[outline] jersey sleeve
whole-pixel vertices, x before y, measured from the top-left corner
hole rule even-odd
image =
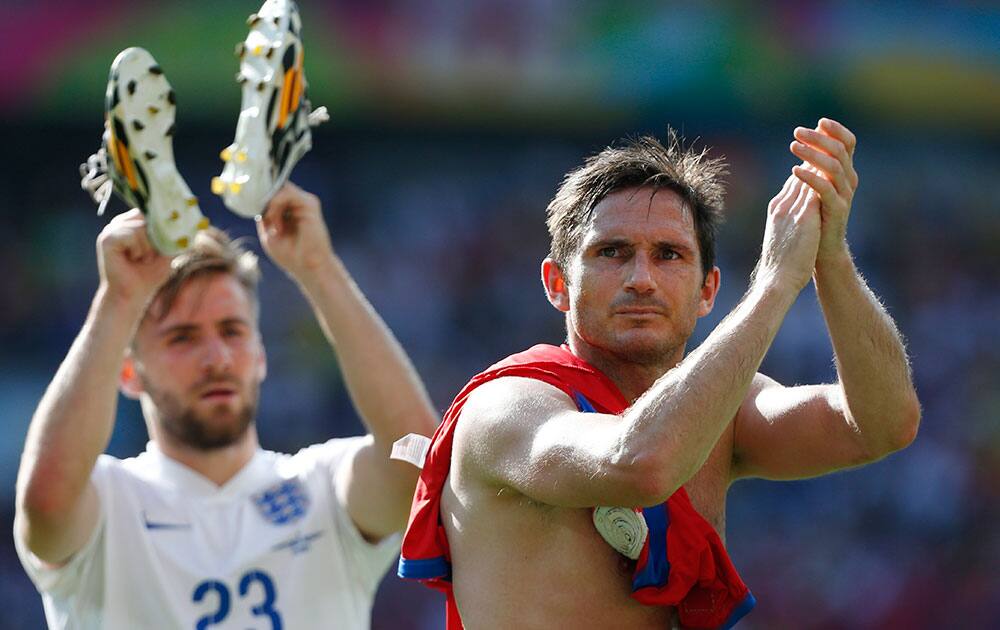
[[[333,439],[306,449],[313,451],[312,455],[318,458],[327,475],[330,484],[332,517],[337,534],[338,543],[353,575],[357,577],[360,584],[367,591],[374,591],[398,554],[400,545],[400,534],[394,534],[375,543],[367,541],[351,518],[346,507],[346,500],[337,489],[337,477],[345,473],[358,450],[372,441],[371,435],[358,437]]]
[[[66,598],[96,590],[103,582],[101,575],[103,568],[101,549],[103,545],[106,518],[105,513],[106,500],[105,496],[110,476],[118,462],[115,458],[101,454],[91,475],[91,482],[95,485],[99,499],[99,512],[98,521],[88,540],[80,550],[64,563],[56,565],[45,562],[30,551],[15,526],[14,537],[16,552],[27,574],[38,590],[58,598]]]

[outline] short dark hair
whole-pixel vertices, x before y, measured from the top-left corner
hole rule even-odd
[[[572,256],[577,252],[598,203],[608,195],[619,190],[637,187],[651,187],[655,190],[665,188],[673,191],[691,208],[700,252],[703,274],[710,272],[715,262],[715,242],[719,226],[723,219],[724,177],[729,173],[723,158],[707,158],[708,148],[698,151],[684,145],[684,139],[668,126],[666,147],[652,135],[625,139],[587,158],[582,166],[569,172],[547,209],[547,226],[551,237],[550,256],[565,271]]]
[[[246,291],[252,305],[255,318],[259,315],[259,303],[258,288],[260,273],[256,254],[244,248],[239,240],[231,239],[225,232],[214,227],[209,227],[198,232],[189,248],[176,256],[171,262],[171,273],[150,302],[142,318],[151,317],[158,321],[162,320],[172,308],[184,286],[194,279],[215,274],[229,274],[236,278]]]

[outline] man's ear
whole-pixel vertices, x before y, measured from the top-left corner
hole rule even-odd
[[[718,267],[714,266],[712,270],[706,274],[701,291],[698,313],[698,317],[703,317],[707,315],[712,311],[721,283],[721,273]]]
[[[545,258],[542,263],[541,268],[541,277],[546,293],[549,302],[558,310],[564,312],[568,312],[570,307],[570,303],[566,280],[563,271],[553,259],[549,258]]]
[[[260,347],[260,351],[257,363],[257,367],[258,383],[262,383],[266,377],[267,373],[267,362],[266,351],[262,341],[259,341]],[[259,332],[258,335],[258,340],[259,339]]]
[[[121,392],[130,399],[137,400],[144,391],[142,380],[139,376],[136,361],[131,351],[128,351],[123,362],[119,377],[119,384]]]

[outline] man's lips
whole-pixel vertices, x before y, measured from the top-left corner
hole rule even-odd
[[[200,398],[204,400],[216,400],[225,399],[236,395],[237,391],[236,389],[227,387],[213,387],[204,391],[200,394]]]
[[[663,310],[653,307],[629,307],[615,310],[615,314],[624,315],[642,316],[653,315],[664,315]]]

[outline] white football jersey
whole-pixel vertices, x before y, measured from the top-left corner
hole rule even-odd
[[[289,455],[260,450],[238,474],[221,487],[163,454],[152,441],[138,457],[121,460],[102,454],[91,476],[100,497],[101,520],[89,542],[66,564],[56,569],[38,560],[15,535],[18,555],[42,596],[48,624],[54,629],[154,630],[368,628],[375,590],[399,549],[398,535],[374,545],[364,540],[335,491],[334,476],[368,438],[333,439]]]

